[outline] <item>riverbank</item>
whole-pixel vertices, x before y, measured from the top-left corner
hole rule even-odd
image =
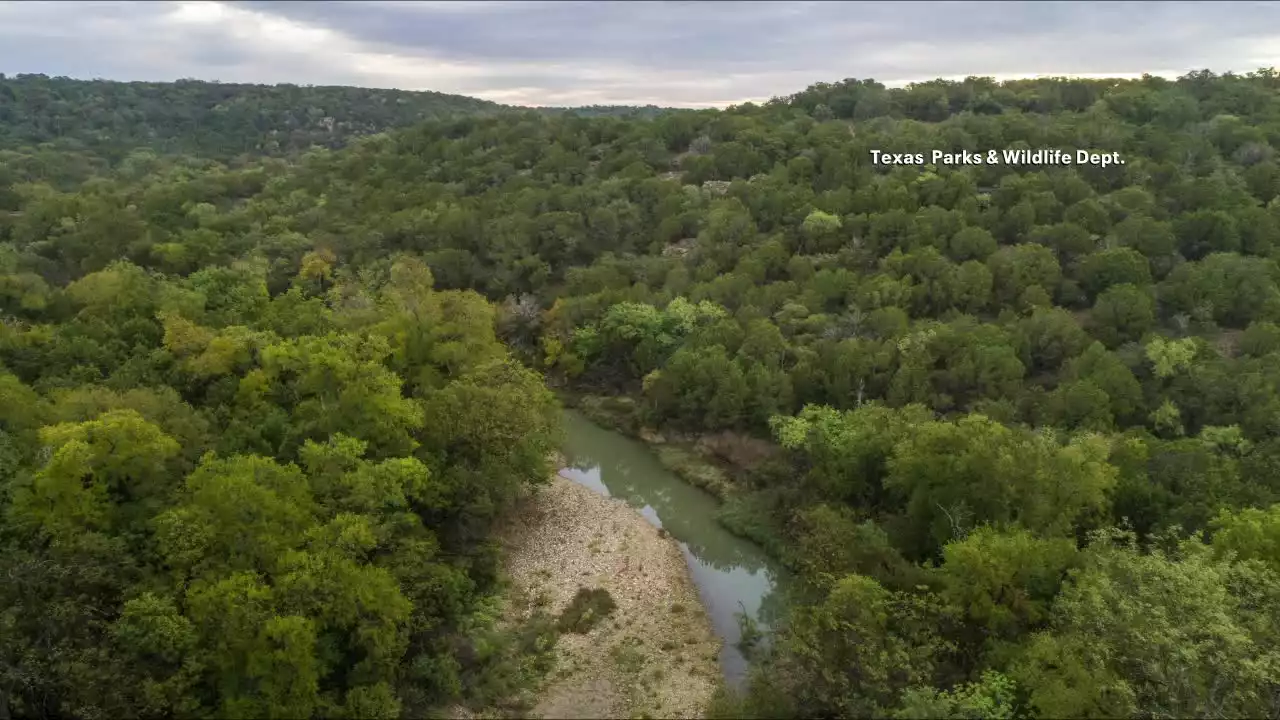
[[[779,562],[786,562],[784,531],[772,512],[779,502],[774,491],[759,492],[752,489],[751,476],[782,460],[781,448],[769,441],[729,431],[693,435],[675,432],[661,432],[643,425],[636,399],[623,395],[596,395],[560,389],[558,395],[565,406],[575,409],[596,424],[644,443],[655,455],[666,469],[684,481],[713,495],[721,504],[715,521],[733,534],[756,543]]]
[[[525,620],[532,607],[562,618],[581,590],[604,589],[616,607],[583,633],[563,631],[556,642],[555,662],[535,700],[531,715],[546,718],[702,718],[719,682],[720,643],[701,604],[679,545],[622,501],[606,497],[558,475],[548,486],[523,500],[500,533],[514,598],[533,598],[533,603],[513,602],[514,623]]]
[[[559,395],[564,404],[577,410],[597,424],[643,442],[650,447],[667,469],[685,481],[710,493],[723,501],[738,493],[746,485],[745,477],[779,456],[779,448],[771,442],[730,431],[713,433],[691,434],[656,430],[643,425],[635,399],[627,396],[603,396],[560,390]]]

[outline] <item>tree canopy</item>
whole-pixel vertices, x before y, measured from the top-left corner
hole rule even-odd
[[[546,478],[558,435],[558,403],[548,386],[635,399],[635,426],[759,441],[778,451],[735,476],[733,499],[798,576],[800,591],[757,666],[735,717],[1273,716],[1279,711],[1280,305],[1280,74],[1257,73],[1112,80],[935,81],[891,89],[869,79],[818,84],[788,97],[716,111],[603,108],[578,112],[509,108],[448,96],[353,89],[81,82],[30,75],[0,81],[0,578],[0,716],[422,716],[465,695],[488,651],[476,628],[498,583],[491,524],[522,488]],[[871,154],[1046,148],[1120,154],[1122,165],[877,165]]]

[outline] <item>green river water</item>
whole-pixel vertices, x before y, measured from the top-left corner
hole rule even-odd
[[[737,686],[744,678],[749,663],[737,647],[741,631],[736,614],[745,610],[766,631],[781,609],[785,576],[780,566],[753,543],[729,533],[714,519],[719,505],[716,498],[669,472],[645,444],[594,424],[577,411],[565,411],[566,442],[564,450],[568,465],[560,474],[600,493],[625,500],[654,525],[665,529],[680,544],[703,603],[718,635],[725,641],[719,660],[727,680]]]

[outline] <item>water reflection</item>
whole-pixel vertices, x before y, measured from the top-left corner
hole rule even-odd
[[[745,676],[747,662],[735,646],[740,636],[736,613],[744,610],[766,629],[771,619],[778,617],[782,605],[781,570],[755,544],[733,535],[716,522],[717,499],[685,482],[664,468],[653,453],[641,443],[595,425],[575,411],[565,411],[567,440],[564,452],[569,465],[561,474],[602,494],[624,499],[656,526],[667,530],[681,545],[695,582],[715,630],[725,642],[720,661],[728,680],[737,684]]]

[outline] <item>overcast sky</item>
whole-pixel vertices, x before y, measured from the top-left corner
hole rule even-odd
[[[789,94],[818,81],[871,77],[891,85],[940,77],[1062,75],[1178,75],[1193,69],[1242,72],[1280,64],[1280,3],[1070,3],[642,2],[151,2],[0,2],[0,72],[127,80],[205,79],[238,82],[350,85],[450,92],[524,105],[653,104],[669,106],[716,106]]]

